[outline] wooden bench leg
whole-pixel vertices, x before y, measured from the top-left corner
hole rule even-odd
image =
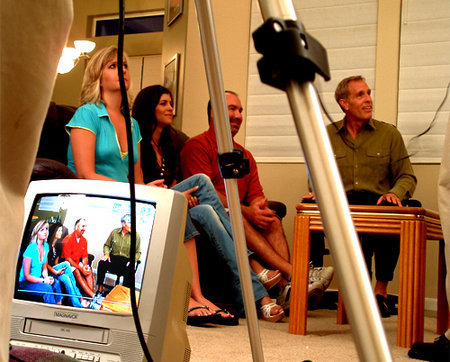
[[[310,216],[296,216],[294,223],[294,236],[292,262],[293,268],[291,279],[290,312],[289,323],[289,333],[293,334],[306,335],[306,330],[308,303],[308,292],[309,269],[310,247],[310,234],[309,230],[310,220]]]
[[[337,318],[336,323],[339,324],[348,324],[348,320],[344,305],[342,296],[340,290],[338,292],[338,301],[337,314]]]
[[[439,240],[439,252],[438,275],[437,312],[437,332],[440,336],[445,333],[449,326],[449,311],[447,298],[446,293],[446,288],[445,284],[446,274],[445,247],[444,240]]]
[[[408,348],[415,342],[423,342],[424,324],[424,300],[425,278],[426,246],[426,223],[419,221],[402,221],[401,225],[400,244],[399,291],[398,323],[397,330],[397,346]]]

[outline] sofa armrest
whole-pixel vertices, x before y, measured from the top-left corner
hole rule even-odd
[[[52,159],[42,158],[36,158],[35,164],[34,164],[30,181],[52,179],[72,179],[77,177],[67,166],[60,162]]]

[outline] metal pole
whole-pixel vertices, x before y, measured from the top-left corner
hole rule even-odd
[[[215,34],[215,28],[210,0],[195,0],[196,9],[207,79],[213,114],[214,124],[219,154],[231,152],[233,148],[226,101],[217,42]],[[238,265],[248,329],[252,353],[254,361],[263,361],[264,359],[257,316],[249,264],[238,189],[236,179],[226,179],[225,184],[228,204],[230,212],[234,243],[235,243]]]
[[[340,176],[322,117],[316,93],[311,82],[300,83],[296,81],[291,81],[286,89],[287,94],[297,131],[299,137],[324,227],[336,267],[339,284],[342,290],[344,299],[357,349],[361,360],[368,361],[393,361],[381,321],[360,247],[357,235],[354,228]],[[263,19],[276,18],[297,21],[294,8],[290,0],[258,0]]]

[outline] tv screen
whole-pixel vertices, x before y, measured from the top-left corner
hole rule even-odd
[[[17,268],[17,274],[15,292],[15,298],[21,300],[32,300],[44,303],[49,303],[61,299],[60,304],[80,308],[87,308],[113,312],[131,313],[130,298],[126,288],[120,288],[123,284],[123,275],[122,281],[117,278],[117,274],[103,273],[104,280],[98,280],[98,269],[104,255],[104,248],[112,233],[122,234],[122,221],[124,217],[129,223],[130,207],[130,200],[122,198],[70,193],[37,195],[32,206],[23,236]],[[77,284],[70,288],[65,288],[64,283],[60,282],[59,291],[50,288],[46,293],[54,294],[52,298],[44,298],[33,287],[27,288],[30,283],[24,283],[24,253],[35,247],[36,243],[32,234],[34,229],[39,226],[46,231],[46,252],[43,256],[48,262],[48,269],[63,264],[62,269],[72,268],[64,260],[62,252],[65,247],[66,242],[75,231],[75,223],[79,220],[85,220],[85,230],[82,235],[87,241],[88,260],[93,272],[93,284],[95,293],[101,283],[103,289],[102,294],[98,293],[96,298],[88,297]],[[145,202],[139,201],[136,205],[136,226],[139,258],[135,274],[135,285],[138,301],[145,270],[150,239],[156,211],[155,203],[149,201]],[[82,305],[71,302],[74,297],[86,301]],[[48,270],[48,275],[58,281],[59,275],[55,274]],[[71,290],[77,288],[76,294]],[[55,259],[60,262],[55,265]]]
[[[84,180],[46,180],[31,182],[25,198],[25,216],[22,240],[17,259],[16,280],[11,320],[11,344],[57,350],[68,355],[96,360],[123,361],[141,361],[144,356],[136,331],[130,304],[130,281],[129,252],[130,204],[128,183]],[[191,284],[191,269],[183,243],[187,207],[184,195],[172,190],[136,185],[136,249],[134,268],[136,296],[140,321],[145,340],[154,360],[190,360],[190,349],[186,331],[186,323]]]

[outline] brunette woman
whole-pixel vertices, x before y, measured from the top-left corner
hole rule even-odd
[[[49,251],[47,261],[48,262],[47,267],[52,276],[63,284],[65,288],[66,294],[72,306],[79,308],[88,307],[89,303],[85,298],[84,300],[77,286],[75,278],[72,271],[70,263],[66,261],[60,262],[62,247],[62,241],[68,234],[68,229],[60,223],[57,222],[51,225],[49,233]]]
[[[176,131],[172,128],[173,114],[173,97],[169,90],[159,85],[154,85],[141,90],[136,97],[133,107],[133,116],[138,122],[142,133],[141,160],[144,182],[149,182],[153,180],[163,178],[166,185],[185,194],[188,200],[189,211],[188,215],[200,223],[219,253],[231,270],[232,281],[235,292],[235,301],[242,309],[243,305],[241,288],[232,233],[229,218],[210,180],[206,175],[198,174],[179,182],[179,153],[176,149],[175,144]],[[284,318],[284,312],[282,307],[272,302],[266,290],[279,283],[282,274],[278,271],[268,271],[255,261],[256,265],[265,276],[265,286],[259,281],[257,276],[252,272],[252,281],[255,299],[259,304],[261,317],[266,320],[275,322]],[[192,290],[193,305],[203,306],[220,313],[222,317],[228,317],[230,313],[224,312],[203,296],[198,279],[198,270],[194,270],[197,263],[196,245],[194,238],[198,233],[192,225],[193,232],[185,243],[193,268],[194,274]],[[187,225],[191,222],[188,216]]]

